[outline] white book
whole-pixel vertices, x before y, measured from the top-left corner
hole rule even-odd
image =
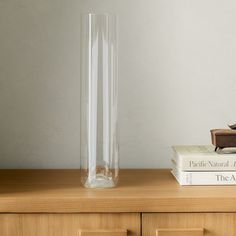
[[[209,146],[203,145],[201,146],[173,146],[174,155],[173,156],[173,160],[176,164],[177,168],[184,171],[236,171],[236,149],[226,149],[219,152],[215,152],[214,149],[215,147],[211,145]]]
[[[180,185],[236,185],[236,171],[234,172],[230,171],[220,172],[215,171],[211,172],[187,172],[176,169],[173,169],[171,172],[177,180],[178,181]]]

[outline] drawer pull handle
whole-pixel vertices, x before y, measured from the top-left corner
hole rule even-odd
[[[79,232],[79,236],[127,236],[127,230],[118,229],[116,230],[80,230]]]
[[[168,229],[164,228],[160,228],[156,230],[156,236],[203,236],[204,234],[204,229],[202,228],[188,228],[190,229],[182,228],[176,228]]]

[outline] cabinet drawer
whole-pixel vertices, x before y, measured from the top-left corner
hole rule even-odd
[[[0,214],[0,235],[3,236],[96,236],[101,236],[99,235],[108,236],[140,236],[140,214],[132,213],[128,214],[124,213],[120,214],[107,214],[102,214]]]
[[[154,213],[142,214],[142,226],[143,236],[236,236],[236,213]]]

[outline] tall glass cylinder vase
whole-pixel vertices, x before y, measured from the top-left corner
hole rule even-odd
[[[109,14],[85,14],[82,16],[81,55],[81,180],[85,187],[92,188],[107,188],[116,186],[118,178],[118,150],[117,127],[117,51],[116,16]]]

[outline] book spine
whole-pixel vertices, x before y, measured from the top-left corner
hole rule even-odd
[[[236,159],[231,157],[232,156],[226,157],[221,157],[217,158],[213,157],[197,157],[199,158],[193,157],[181,157],[174,155],[173,159],[176,164],[176,166],[180,169],[184,171],[236,171]]]
[[[236,185],[236,172],[186,172],[173,170],[173,174],[181,185]]]

